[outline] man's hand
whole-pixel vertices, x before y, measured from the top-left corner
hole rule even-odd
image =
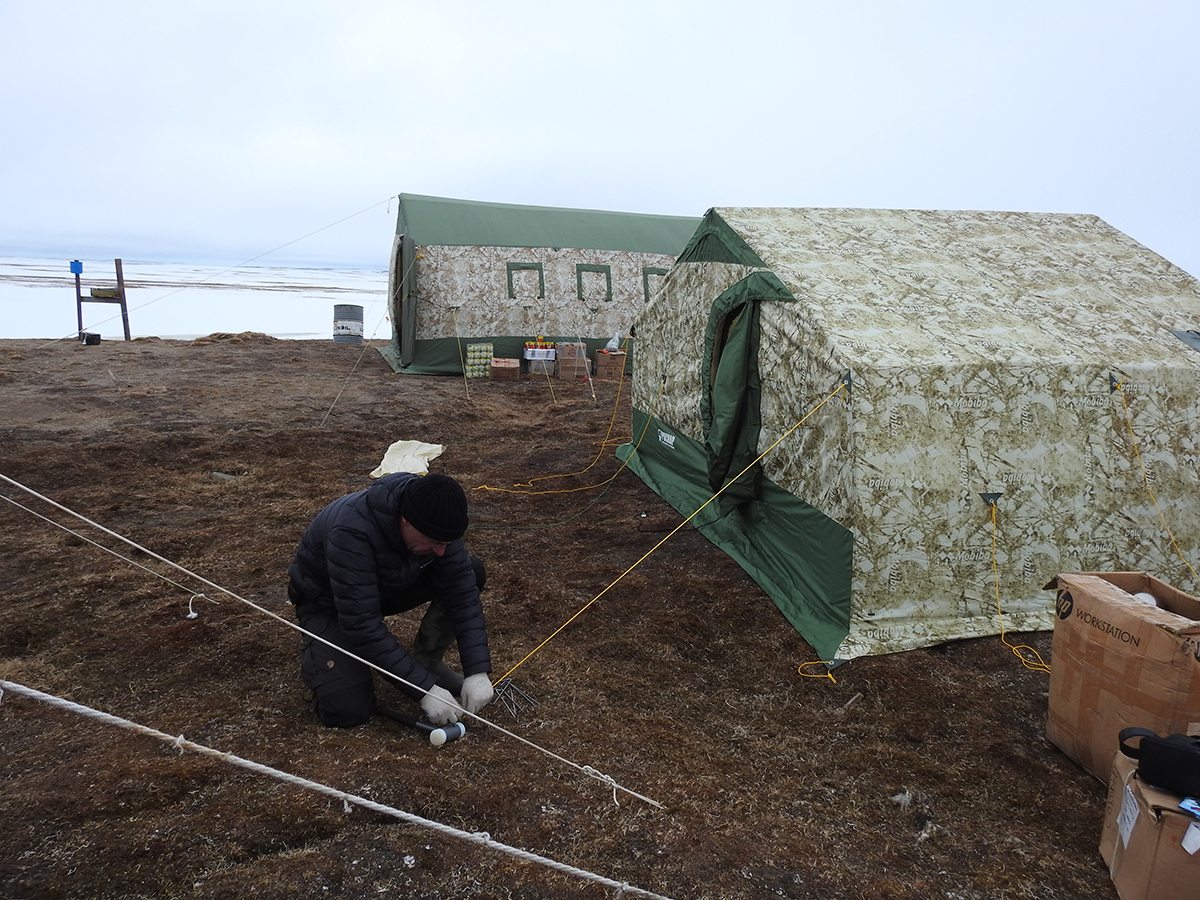
[[[433,724],[441,726],[456,723],[459,717],[458,712],[454,705],[454,697],[450,692],[440,686],[434,685],[420,701],[420,705],[424,713]]]
[[[461,706],[472,714],[476,714],[491,701],[494,695],[494,688],[486,673],[479,673],[468,677],[464,680],[460,698]]]

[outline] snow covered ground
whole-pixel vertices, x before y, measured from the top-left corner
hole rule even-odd
[[[332,339],[335,305],[362,306],[365,339],[387,339],[392,331],[386,315],[387,269],[368,268],[326,268],[272,265],[221,266],[122,260],[132,337],[188,339],[217,332],[260,332],[281,338]],[[0,257],[0,338],[77,339],[79,329],[74,279],[68,259],[56,260]],[[83,303],[83,331],[101,334],[104,339],[123,339],[119,304]],[[116,287],[114,260],[82,260],[81,290],[86,299],[91,288]]]

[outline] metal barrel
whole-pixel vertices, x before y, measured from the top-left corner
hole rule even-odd
[[[359,344],[363,343],[363,307],[358,305],[338,304],[334,306],[333,342]]]

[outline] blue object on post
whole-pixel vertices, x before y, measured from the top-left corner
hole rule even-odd
[[[74,260],[70,262],[70,272],[77,275],[82,274],[83,270],[82,262],[78,260]]]

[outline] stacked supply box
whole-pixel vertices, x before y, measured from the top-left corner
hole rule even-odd
[[[475,343],[466,345],[466,357],[464,375],[469,378],[476,377],[489,377],[491,362],[493,356],[493,345],[489,343]]]
[[[1107,864],[1120,900],[1174,900],[1200,896],[1200,820],[1180,807],[1181,798],[1145,783],[1136,774],[1137,762],[1118,751],[1112,761],[1104,823],[1100,843],[1101,856]]]
[[[556,352],[552,343],[540,338],[536,341],[526,341],[523,354],[529,374],[541,374],[548,375],[553,374],[554,370]]]
[[[595,378],[600,379],[614,379],[621,378],[624,373],[626,357],[626,351],[610,351],[601,349],[595,352]]]
[[[560,378],[571,380],[586,379],[590,377],[590,363],[587,357],[586,345],[582,342],[555,343],[556,363],[555,373]]]
[[[520,372],[520,359],[512,358],[493,358],[490,363],[490,375],[493,380],[518,380]]]
[[[1163,734],[1200,734],[1200,601],[1143,572],[1062,573],[1046,587],[1057,590],[1057,615],[1053,635],[1047,728],[1047,738],[1097,778],[1107,780],[1122,728],[1138,726]]]

